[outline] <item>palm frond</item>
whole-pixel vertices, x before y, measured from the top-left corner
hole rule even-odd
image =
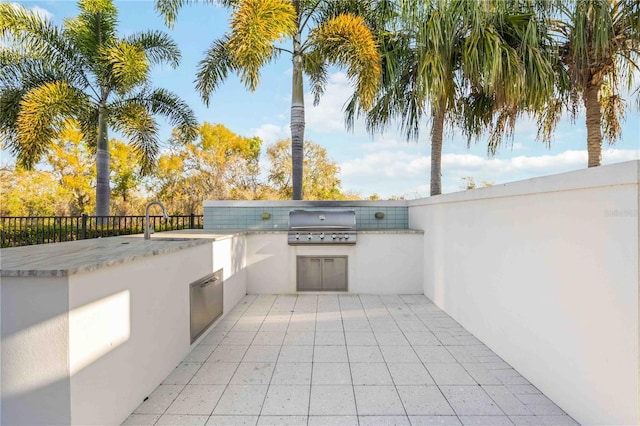
[[[86,94],[62,82],[52,82],[32,89],[25,93],[20,102],[20,107],[16,121],[16,129],[18,137],[19,150],[13,152],[17,155],[18,163],[29,170],[42,156],[53,139],[63,127],[66,119],[74,116],[86,106]]]
[[[164,89],[155,89],[151,91],[146,90],[141,92],[134,96],[121,99],[112,104],[113,109],[124,108],[124,105],[131,104],[141,105],[151,115],[159,114],[165,117],[171,125],[175,127],[181,133],[185,140],[190,141],[195,139],[197,135],[196,131],[198,124],[193,110],[183,101],[177,96],[171,92]]]
[[[18,132],[17,123],[18,113],[20,106],[20,102],[27,90],[23,88],[5,87],[0,92],[0,141],[3,148],[15,153],[19,152]]]
[[[228,38],[224,38],[219,40],[214,41],[205,54],[205,58],[198,63],[198,67],[196,75],[196,89],[200,94],[205,105],[209,105],[210,96],[227,76],[230,71],[235,69],[227,47],[228,43]]]
[[[329,20],[313,30],[310,35],[311,41],[311,51],[315,50],[330,63],[346,67],[348,77],[356,84],[356,90],[359,94],[359,100],[365,109],[370,107],[374,99],[381,77],[380,59],[374,37],[362,18],[354,15],[344,14]]]
[[[95,60],[101,55],[100,51],[103,46],[107,45],[116,40],[117,18],[117,10],[113,4],[112,0],[84,0],[79,3],[81,13],[75,17],[65,21],[64,27],[67,37],[73,41],[75,48],[81,52],[83,57]]]
[[[181,53],[176,43],[165,33],[158,31],[149,31],[142,33],[138,33],[130,36],[126,39],[129,44],[141,48],[145,53],[150,64],[156,64],[165,62],[169,63],[175,69],[179,64],[181,57]]]
[[[22,7],[9,3],[0,3],[0,37],[4,38],[12,48],[23,56],[45,59],[52,67],[60,70],[67,76],[65,80],[73,82],[75,86],[86,88],[92,86],[86,72],[86,64],[83,57],[79,55],[75,45],[71,42],[64,32],[49,21],[43,20],[39,15],[29,12]]]
[[[125,93],[135,87],[147,81],[149,69],[149,64],[144,50],[140,47],[122,40],[114,44],[109,45],[100,49],[103,63],[108,64],[109,68],[106,74],[110,80],[110,85],[115,88],[121,93]]]
[[[297,29],[295,9],[289,0],[241,0],[234,8],[231,21],[231,30],[227,44],[232,61],[235,65],[241,81],[253,92],[259,83],[259,71],[261,67],[274,59],[279,52],[273,48],[275,43],[293,35]]]
[[[150,112],[143,105],[133,102],[124,102],[111,109],[109,121],[113,128],[126,136],[133,147],[139,159],[141,172],[145,174],[149,173],[155,165],[159,153],[158,128],[157,124]]]
[[[97,143],[99,119],[99,111],[96,104],[91,104],[91,105],[81,110],[77,115],[77,120],[84,139],[87,145],[94,154],[97,148]]]
[[[181,8],[186,5],[198,3],[198,0],[156,0],[155,5],[156,11],[165,18],[165,23],[169,28],[173,28],[173,24],[177,18],[178,13]],[[229,6],[236,2],[236,0],[201,0],[202,3],[217,5]]]
[[[319,51],[313,51],[303,55],[303,70],[309,79],[311,84],[311,90],[314,96],[313,105],[317,106],[321,97],[324,93],[324,89],[328,81],[328,71],[323,58]]]

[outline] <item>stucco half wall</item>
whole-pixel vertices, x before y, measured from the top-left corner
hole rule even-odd
[[[424,291],[427,296],[490,347],[583,425],[630,425],[639,423],[639,316],[639,201],[640,161],[633,161],[413,201],[409,205],[409,227],[424,230]]]

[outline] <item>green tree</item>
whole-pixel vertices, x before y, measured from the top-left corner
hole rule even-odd
[[[574,115],[577,110],[577,103],[582,100],[586,113],[588,167],[600,166],[603,137],[610,143],[614,143],[621,135],[620,120],[624,113],[625,105],[621,93],[622,89],[632,90],[634,74],[640,70],[640,0],[560,0],[559,5],[559,16],[554,16],[555,31],[560,43],[560,58],[565,65],[571,84],[569,95],[570,108]],[[549,111],[557,115],[562,109]]]
[[[303,74],[309,76],[317,103],[326,83],[329,65],[346,66],[348,75],[353,82],[362,104],[366,108],[372,100],[379,81],[380,64],[374,37],[362,14],[373,9],[386,9],[386,1],[367,2],[343,0],[225,0],[224,4],[232,9],[231,30],[222,39],[214,41],[199,65],[196,87],[207,105],[211,94],[231,72],[236,72],[247,88],[253,91],[259,82],[261,68],[283,53],[291,55],[292,61],[291,132],[293,199],[302,199],[303,175],[303,148],[305,121]],[[156,0],[156,8],[165,17],[167,24],[172,24],[185,0]],[[291,41],[291,48],[284,48],[279,43],[287,39]]]
[[[116,33],[117,11],[111,0],[80,0],[79,5],[80,15],[66,21],[63,27],[58,27],[21,7],[6,3],[0,3],[0,93],[0,133],[6,146],[16,155],[21,166],[31,169],[48,149],[63,127],[66,119],[73,118],[79,123],[84,138],[96,152],[97,179],[96,188],[96,215],[109,215],[109,194],[110,156],[107,129],[111,127],[125,136],[133,146],[137,154],[143,171],[150,171],[158,155],[157,125],[154,116],[160,113],[188,137],[193,137],[196,121],[192,110],[175,95],[163,89],[154,89],[149,87],[149,73],[152,65],[167,62],[173,67],[178,65],[180,53],[175,43],[165,33],[154,31],[137,33],[125,38],[119,38]]]
[[[150,190],[159,198],[166,202],[167,208],[173,211],[183,213],[200,212],[203,199],[248,199],[259,198],[261,187],[258,177],[260,172],[259,163],[261,141],[258,137],[248,138],[237,135],[221,124],[212,125],[206,122],[197,129],[198,136],[195,142],[187,142],[177,133],[171,139],[171,150],[160,157],[157,170],[149,185]]]
[[[329,159],[325,148],[310,141],[306,141],[304,145],[304,166],[307,171],[304,176],[303,183],[303,191],[307,200],[329,200],[344,199],[345,195],[341,192],[341,182],[337,176],[340,170],[336,163]],[[289,146],[291,141],[285,139],[277,142],[267,148],[267,156],[270,164],[269,169],[268,180],[275,192],[276,197],[280,199],[291,199],[292,190],[292,175]]]
[[[489,145],[491,152],[506,133],[512,131],[517,116],[524,112],[543,112],[555,92],[553,62],[549,60],[549,45],[546,41],[544,28],[540,27],[531,2],[524,0],[490,0],[481,2],[469,0],[405,0],[400,2],[398,18],[389,24],[381,46],[383,53],[383,74],[381,86],[373,106],[364,116],[370,133],[381,132],[393,123],[398,123],[409,139],[418,139],[426,118],[431,122],[431,195],[441,194],[441,164],[444,128],[447,123],[452,127],[458,123],[470,138],[479,136],[488,128],[492,128]],[[353,127],[354,118],[363,112],[356,92],[347,106],[347,123]]]

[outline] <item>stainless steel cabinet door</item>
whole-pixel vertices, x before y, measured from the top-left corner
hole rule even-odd
[[[297,291],[347,291],[347,256],[297,256]]]
[[[190,285],[190,301],[191,317],[190,322],[191,344],[223,313],[223,273],[222,269],[191,284]]]
[[[322,258],[316,257],[297,256],[297,287],[298,291],[318,291],[322,289]]]
[[[323,258],[322,267],[322,290],[333,291],[347,291],[347,257],[332,257],[330,258]]]

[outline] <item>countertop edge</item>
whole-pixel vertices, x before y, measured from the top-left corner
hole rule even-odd
[[[273,230],[258,229],[254,230],[206,230],[172,231],[161,234],[175,239],[180,234],[180,240],[173,241],[169,244],[161,245],[152,249],[147,247],[138,247],[136,252],[119,256],[115,258],[92,260],[83,265],[65,268],[54,268],[30,269],[25,265],[19,265],[7,268],[0,267],[0,277],[68,277],[79,273],[92,272],[100,269],[131,262],[148,257],[169,253],[205,244],[240,236],[272,234],[285,234],[289,231],[283,229]],[[368,230],[357,230],[359,234],[367,235],[386,234],[424,234],[423,230],[407,229],[372,229]],[[109,244],[116,246],[115,242],[122,244],[123,238],[140,240],[140,236],[109,237]],[[6,255],[8,250],[13,250],[12,248],[0,249],[1,254]],[[32,245],[15,248],[24,251]],[[96,242],[96,240],[81,240],[87,244],[91,241]],[[39,245],[41,250],[46,245]],[[102,239],[101,243],[105,243],[106,239]],[[78,242],[68,242],[72,244]],[[163,238],[159,236],[155,238]]]

